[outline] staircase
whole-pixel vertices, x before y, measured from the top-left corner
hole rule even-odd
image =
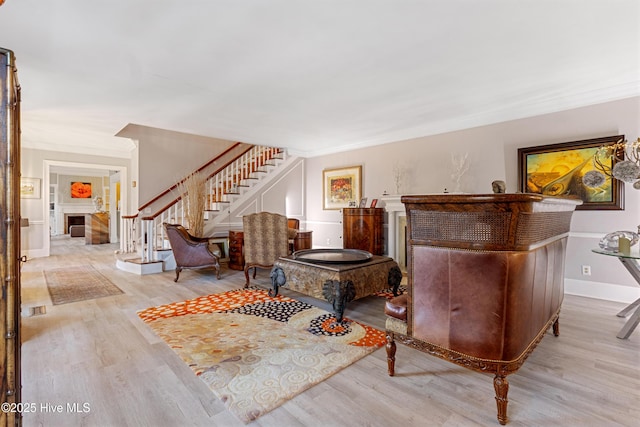
[[[141,275],[158,273],[175,268],[171,250],[164,230],[163,223],[181,224],[188,228],[186,199],[175,192],[180,186],[176,184],[149,202],[139,208],[139,214],[122,217],[120,238],[121,246],[116,258],[117,269]],[[248,146],[237,157],[211,172],[205,172],[216,163],[215,158],[197,171],[201,173],[207,173],[207,199],[205,213],[205,235],[209,235],[212,230],[227,219],[227,214],[254,194],[272,177],[288,166],[295,158],[287,155],[286,151],[279,148],[259,146]],[[142,216],[141,212],[154,212]],[[238,146],[233,146],[228,151]]]

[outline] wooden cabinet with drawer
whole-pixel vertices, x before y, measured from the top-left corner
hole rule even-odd
[[[244,236],[243,231],[239,230],[229,230],[229,268],[236,270],[244,270],[243,242]]]
[[[375,255],[383,255],[384,249],[384,237],[383,233],[384,215],[384,208],[345,208],[343,211],[343,248],[348,249],[359,249],[367,251]]]

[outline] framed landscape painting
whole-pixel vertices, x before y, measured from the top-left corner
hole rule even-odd
[[[353,166],[344,168],[323,170],[323,209],[328,210],[345,208],[353,205],[357,206],[361,199],[362,190],[361,177],[362,166]]]
[[[621,135],[518,149],[519,165],[519,191],[526,193],[534,193],[546,195],[579,198],[584,203],[576,208],[580,210],[624,210],[624,204],[623,183],[606,175],[604,183],[596,188],[590,188],[583,184],[582,179],[585,173],[593,170],[612,169],[618,159],[623,157],[622,148],[614,156],[606,158],[599,157],[601,165],[597,164],[595,160],[596,152],[602,147],[615,144],[625,138]]]
[[[41,182],[39,178],[30,178],[22,177],[20,185],[20,198],[28,198],[39,199],[41,196]]]

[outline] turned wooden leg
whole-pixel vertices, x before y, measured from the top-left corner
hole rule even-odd
[[[559,319],[560,318],[556,319],[552,326],[554,336],[559,336]]]
[[[250,284],[249,271],[249,269],[250,267],[245,266],[244,271],[245,278],[246,282],[245,283],[244,288],[248,288]]]
[[[387,357],[388,367],[388,376],[394,376],[395,370],[395,361],[396,345],[394,339],[393,333],[387,333],[386,338],[387,343],[386,346]]]
[[[494,388],[496,393],[497,413],[497,419],[501,425],[505,425],[508,421],[507,412],[507,407],[508,401],[507,397],[509,385],[508,381],[505,375],[496,374],[494,378]]]

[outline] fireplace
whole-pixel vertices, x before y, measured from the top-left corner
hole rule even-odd
[[[76,225],[85,225],[85,214],[65,214],[64,217],[64,226],[65,234],[69,234],[69,230],[71,226]]]
[[[384,208],[388,215],[388,219],[387,240],[388,256],[394,259],[398,264],[404,273],[407,269],[407,243],[406,230],[407,226],[406,215],[406,210],[404,205],[401,201],[401,196],[397,195],[395,196],[383,196],[381,199],[385,204]]]

